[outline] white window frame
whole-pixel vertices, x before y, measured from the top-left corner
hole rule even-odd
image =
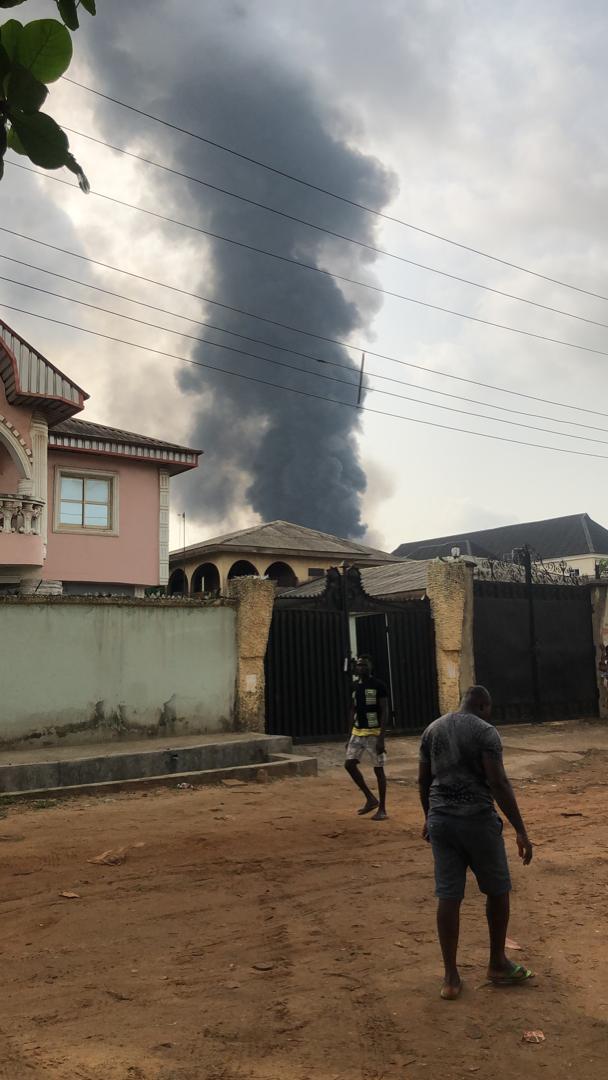
[[[119,536],[119,497],[118,472],[89,469],[67,468],[58,464],[55,468],[54,487],[54,514],[53,533],[72,533],[91,536]],[[63,477],[85,480],[89,479],[96,480],[101,479],[110,481],[110,500],[109,504],[110,520],[109,527],[99,526],[65,524],[61,523],[61,481]]]

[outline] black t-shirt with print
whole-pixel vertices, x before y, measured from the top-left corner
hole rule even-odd
[[[352,698],[354,710],[354,730],[368,731],[380,729],[380,701],[387,698],[387,689],[384,683],[372,675],[356,680],[353,687]]]

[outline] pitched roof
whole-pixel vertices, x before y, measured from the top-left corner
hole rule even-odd
[[[166,465],[173,474],[197,466],[201,451],[131,432],[79,419],[72,418],[55,425],[49,433],[49,446],[58,449],[94,453],[104,453],[117,456],[151,460]]]
[[[0,318],[0,376],[4,383],[7,400],[14,405],[34,406],[44,412],[50,425],[67,418],[82,410],[85,401],[89,396],[85,391],[66,376],[4,322]]]
[[[430,559],[441,556],[449,555],[453,547],[458,547],[461,554],[500,559],[510,556],[513,550],[528,545],[543,559],[556,559],[591,554],[608,556],[608,530],[591,519],[587,513],[532,522],[522,523],[403,543],[393,553],[402,557],[422,557]]]
[[[172,553],[182,561],[184,557],[206,552],[221,550],[265,553],[324,557],[339,560],[348,559],[358,563],[389,562],[396,561],[391,554],[359,543],[286,521],[278,520],[212,538]]]
[[[372,567],[362,567],[361,578],[364,590],[370,596],[378,598],[389,598],[411,593],[423,593],[426,589],[429,561],[402,560],[394,563]],[[320,596],[324,592],[326,581],[325,574],[301,585],[284,590],[279,593],[280,598],[306,599]]]

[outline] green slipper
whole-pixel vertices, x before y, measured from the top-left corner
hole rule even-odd
[[[489,981],[495,986],[510,986],[522,983],[534,978],[534,973],[523,966],[515,963],[510,972],[499,976],[489,976]]]

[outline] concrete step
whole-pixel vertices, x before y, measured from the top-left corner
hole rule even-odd
[[[0,794],[80,789],[93,785],[111,784],[152,778],[156,781],[198,774],[223,772],[221,778],[225,778],[226,771],[250,766],[256,773],[261,766],[273,762],[277,756],[289,756],[293,749],[290,737],[254,735],[236,738],[218,736],[217,740],[151,749],[149,743],[139,751],[131,749],[127,754],[112,744],[104,754],[78,757],[57,755],[55,760],[29,760],[21,763],[7,760],[5,754],[0,764]]]
[[[133,791],[162,786],[176,787],[182,784],[191,787],[220,783],[224,780],[257,781],[269,781],[298,776],[317,776],[317,758],[291,754],[274,754],[267,760],[251,764],[209,769],[194,772],[172,773],[128,779],[110,780],[42,788],[0,792],[0,807],[4,799],[57,798],[79,795],[111,794],[127,791]]]

